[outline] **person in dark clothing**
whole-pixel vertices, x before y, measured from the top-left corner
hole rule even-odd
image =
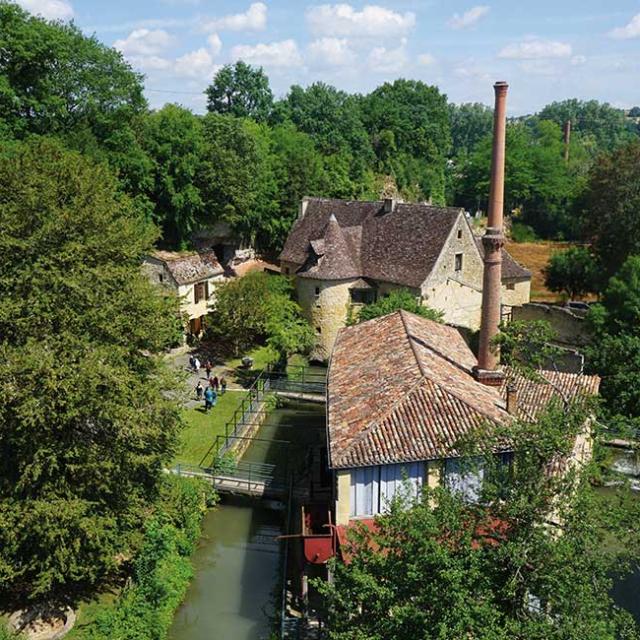
[[[195,388],[196,395],[198,400],[201,400],[203,396],[203,392],[204,390],[202,385],[200,381],[199,380]]]
[[[219,388],[219,381],[217,376],[214,376],[210,383],[213,390],[217,392]]]
[[[211,374],[212,366],[211,362],[208,359],[205,365],[206,375],[207,379],[209,379]]]
[[[226,391],[227,386],[227,382],[225,378],[223,377],[221,377],[220,381],[221,395],[225,393]]]

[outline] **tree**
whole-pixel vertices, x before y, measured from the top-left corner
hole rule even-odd
[[[625,262],[616,276],[611,278],[602,295],[602,304],[593,306],[588,317],[594,336],[593,341],[585,353],[588,368],[602,377],[600,390],[608,417],[619,415],[629,419],[640,419],[640,256],[630,256]]]
[[[431,198],[434,202],[444,204],[444,178],[445,156],[449,149],[451,141],[449,117],[446,98],[437,88],[418,81],[400,79],[392,83],[384,84],[362,99],[362,116],[364,124],[369,133],[378,161],[378,171],[395,176],[399,188],[418,200]]]
[[[191,234],[201,222],[204,214],[204,203],[199,185],[205,161],[205,140],[202,122],[188,110],[176,105],[168,104],[159,111],[150,115],[145,122],[144,146],[153,163],[154,187],[149,195],[154,207],[154,218],[163,230],[163,241],[170,246],[181,247],[189,242]]]
[[[240,60],[233,65],[229,64],[216,73],[212,83],[205,91],[208,98],[208,112],[230,115],[243,118],[248,117],[260,122],[266,120],[271,110],[273,102],[273,95],[269,85],[269,80],[261,67],[257,68],[251,66]]]
[[[471,152],[480,140],[492,134],[493,126],[493,110],[485,105],[478,103],[466,103],[461,105],[449,104],[449,112],[451,123],[452,151],[454,155]]]
[[[640,141],[620,147],[610,155],[601,155],[590,170],[586,191],[579,204],[581,225],[584,238],[592,242],[594,252],[601,262],[606,276],[611,276],[616,273],[630,255],[640,254],[640,175],[638,170],[640,166]]]
[[[149,173],[150,165],[140,145],[141,123],[147,108],[143,93],[142,76],[134,72],[118,51],[99,42],[95,36],[87,37],[75,25],[50,22],[31,16],[14,4],[2,2],[0,6],[0,120],[13,137],[21,139],[32,134],[56,136],[68,146],[110,163],[119,173],[123,186],[130,194],[139,196],[150,184]]]
[[[140,257],[151,249],[157,233],[119,190],[117,182],[105,166],[95,165],[53,141],[36,139],[23,144],[5,145],[0,156],[0,461],[0,592],[22,598],[62,597],[78,588],[94,585],[115,569],[117,553],[127,555],[132,531],[140,524],[146,504],[154,498],[163,465],[173,458],[180,423],[178,403],[166,394],[178,384],[158,354],[181,338],[178,300],[160,292],[140,273]]]
[[[379,299],[375,302],[364,305],[359,311],[353,323],[366,321],[392,313],[395,311],[402,309],[437,322],[442,322],[443,316],[443,312],[431,308],[422,304],[416,296],[406,289],[399,289],[392,291],[386,296]]]
[[[484,462],[484,479],[478,503],[467,503],[450,488],[428,489],[418,498],[408,492],[392,501],[385,514],[375,517],[375,530],[357,529],[348,542],[349,564],[333,560],[331,582],[316,582],[325,602],[328,637],[334,640],[384,640],[486,638],[501,640],[516,638],[583,638],[587,640],[613,640],[639,637],[631,616],[614,606],[610,593],[613,575],[637,557],[639,531],[634,519],[640,516],[637,502],[623,510],[597,497],[581,471],[565,467],[565,473],[548,472],[570,453],[575,435],[583,428],[588,409],[579,405],[566,412],[553,405],[534,423],[520,422],[498,429],[481,428],[459,444],[463,455],[460,467],[468,471],[476,466],[479,455]],[[513,446],[512,463],[506,466],[503,457],[496,455],[507,441]],[[607,544],[613,537],[620,546]]]
[[[214,316],[209,326],[216,338],[224,342],[234,355],[238,356],[251,347],[265,341],[277,352],[281,360],[286,361],[286,356],[296,352],[305,353],[311,343],[311,331],[303,317],[299,305],[292,300],[293,288],[292,282],[288,278],[273,276],[260,272],[253,272],[244,277],[226,282],[217,289],[215,302],[213,310]]]
[[[580,246],[573,246],[566,250],[554,253],[550,258],[545,270],[545,285],[549,290],[566,294],[572,300],[581,298],[590,293],[598,290],[599,269],[596,260],[588,248]]]
[[[615,108],[607,103],[601,103],[595,100],[583,101],[575,99],[570,99],[559,102],[554,102],[548,105],[536,116],[540,119],[553,121],[562,128],[569,119],[572,123],[572,131],[586,139],[593,139],[592,147],[595,153],[605,150],[610,151],[619,145],[627,143],[634,138],[634,130],[628,121],[623,110]]]

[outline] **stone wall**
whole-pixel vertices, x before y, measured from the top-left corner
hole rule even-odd
[[[296,285],[298,300],[316,335],[316,346],[312,354],[312,358],[327,361],[331,354],[338,330],[346,325],[350,304],[350,285],[354,283],[355,279],[336,281],[323,281],[307,278],[296,278]]]
[[[538,303],[529,303],[522,306],[513,308],[513,320],[524,321],[546,320],[558,334],[557,342],[563,345],[574,346],[584,346],[590,342],[590,336],[584,319],[565,307]]]
[[[501,300],[503,305],[510,306],[520,306],[530,302],[530,294],[531,280],[524,280],[517,282],[513,282],[509,284],[503,284],[501,290]]]

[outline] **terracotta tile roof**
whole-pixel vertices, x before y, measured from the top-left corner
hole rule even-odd
[[[502,258],[502,281],[518,279],[531,279],[531,272],[526,269],[521,265],[509,254],[507,250],[503,247],[501,252]],[[481,257],[484,257],[484,248],[481,237],[474,236]]]
[[[293,226],[280,257],[281,260],[303,265],[299,276],[341,279],[359,276],[418,288],[429,275],[455,222],[462,213],[462,209],[439,207],[423,204],[397,203],[393,212],[385,213],[382,201],[355,201],[309,198],[305,213]],[[338,234],[329,222],[333,215],[342,233]],[[331,235],[331,259],[327,260],[330,250],[327,244],[327,234]],[[330,262],[330,268],[324,266],[322,262]]]
[[[188,284],[209,278],[224,273],[224,270],[217,260],[214,251],[209,251],[185,253],[181,252],[157,251],[152,254],[152,257],[162,262],[166,267],[179,285]]]
[[[476,359],[457,329],[399,310],[389,315],[340,330],[330,363],[328,382],[328,432],[330,463],[332,469],[456,457],[455,444],[464,434],[486,422],[501,424],[514,419],[506,410],[506,383],[500,388],[489,387],[476,381],[472,374]],[[509,378],[516,381],[522,410],[527,418],[535,416],[557,392],[552,385],[527,380],[510,371]],[[599,381],[594,377],[555,373],[547,378],[573,398],[580,392],[597,393]]]

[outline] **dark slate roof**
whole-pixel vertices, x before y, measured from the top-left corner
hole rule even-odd
[[[502,256],[502,281],[522,279],[522,280],[531,278],[531,272],[523,267],[509,254],[507,250],[503,247],[501,252]],[[481,237],[474,236],[477,245],[481,256],[484,257],[484,248]]]
[[[210,250],[208,251],[186,253],[180,252],[156,251],[151,256],[164,264],[179,285],[183,285],[192,283],[207,279],[224,273],[224,269],[219,263],[214,252]]]
[[[392,212],[384,213],[383,201],[355,201],[309,198],[304,215],[295,222],[280,256],[280,260],[302,265],[298,276],[332,279],[364,277],[418,288],[429,275],[455,222],[463,209],[439,207],[423,204],[397,203]],[[338,234],[329,221],[333,215],[342,233]],[[327,243],[328,233],[332,239],[331,252]]]
[[[328,381],[328,433],[330,464],[333,469],[456,457],[455,444],[464,434],[486,422],[501,424],[514,419],[506,410],[506,383],[500,388],[489,387],[476,381],[471,372],[477,360],[457,330],[404,311],[397,312],[339,331],[331,360]],[[553,374],[552,385],[542,381],[533,383],[508,370],[507,376],[510,381],[516,380],[523,414],[527,419],[534,417],[560,389],[569,398],[581,393],[597,393],[599,381],[597,377],[572,374]]]

